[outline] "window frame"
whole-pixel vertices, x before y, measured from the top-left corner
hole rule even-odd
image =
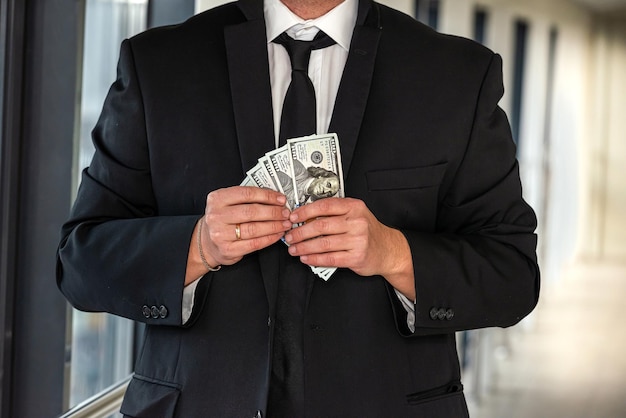
[[[2,198],[0,206],[1,238],[0,259],[0,310],[3,319],[0,325],[3,337],[0,361],[2,394],[0,400],[0,415],[5,416],[55,416],[62,412],[64,400],[63,377],[65,373],[67,303],[56,287],[55,277],[56,253],[60,225],[67,216],[71,200],[75,111],[78,67],[79,35],[82,2],[71,0],[55,0],[43,2],[7,0],[0,7],[0,33],[3,57],[2,80],[2,125],[0,133],[0,194]]]

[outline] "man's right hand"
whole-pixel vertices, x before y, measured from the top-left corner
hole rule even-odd
[[[205,211],[205,215],[197,225],[193,233],[190,244],[185,286],[207,273],[207,269],[201,259],[198,246],[198,234],[200,232],[202,252],[209,267],[235,264],[245,255],[264,248],[278,241],[293,226],[289,219],[290,211],[285,207],[286,199],[284,195],[273,190],[240,186],[215,190],[207,195]]]

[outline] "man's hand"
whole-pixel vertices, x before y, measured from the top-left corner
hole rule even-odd
[[[289,249],[290,255],[299,256],[303,263],[314,266],[335,267],[345,267],[362,276],[382,275],[394,287],[411,300],[415,300],[415,291],[413,267],[410,248],[406,239],[401,232],[381,224],[361,200],[346,198],[326,198],[303,206],[293,211],[290,217],[291,222],[305,224],[288,232],[285,238],[290,245]]]
[[[206,261],[212,268],[221,265],[232,265],[239,261],[243,256],[271,245],[280,239],[292,226],[288,219],[290,212],[285,206],[286,199],[283,194],[271,190],[252,187],[235,186],[228,188],[216,190],[208,194],[206,201],[205,215],[195,228],[190,245],[185,285],[189,284],[208,271],[201,260],[197,244],[198,235],[200,231],[202,251]]]

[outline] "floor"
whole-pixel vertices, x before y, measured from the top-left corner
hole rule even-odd
[[[626,418],[626,268],[626,264],[588,264],[572,266],[555,286],[544,286],[539,305],[526,324],[506,334],[506,343],[493,359],[495,366],[482,397],[469,400],[472,418]]]

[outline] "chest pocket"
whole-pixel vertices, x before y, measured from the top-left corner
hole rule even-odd
[[[367,204],[377,218],[385,224],[392,227],[428,231],[434,231],[437,213],[439,187],[444,176],[447,162],[431,166],[370,171],[366,173],[368,192]]]

